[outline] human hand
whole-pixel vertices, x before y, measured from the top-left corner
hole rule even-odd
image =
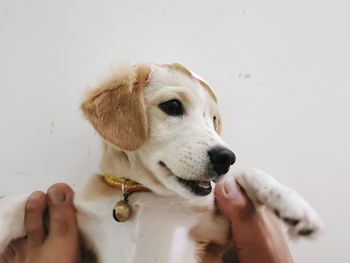
[[[241,263],[294,263],[286,239],[282,230],[281,225],[277,218],[267,209],[256,210],[251,202],[239,186],[234,179],[232,179],[216,185],[215,191],[216,203],[221,213],[229,219],[231,223],[232,239],[237,250],[239,261]]]
[[[48,189],[47,194],[38,191],[31,194],[26,203],[25,220],[26,237],[12,241],[5,251],[0,257],[0,263],[75,263],[79,261],[80,253],[79,240],[76,213],[73,203],[73,191],[67,184],[55,184]],[[45,233],[44,224],[44,213],[48,209],[49,219],[49,225],[48,234]]]

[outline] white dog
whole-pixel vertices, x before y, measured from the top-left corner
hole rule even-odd
[[[236,157],[220,137],[221,122],[214,93],[202,79],[179,64],[163,65],[149,64],[147,65],[125,65],[112,74],[96,88],[89,92],[82,104],[84,114],[104,140],[104,147],[100,175],[93,176],[85,188],[76,194],[75,203],[78,213],[78,222],[85,248],[95,254],[96,261],[105,263],[114,262],[140,262],[144,263],[185,262],[207,262],[206,252],[209,245],[224,248],[229,241],[227,239],[229,231],[228,223],[215,209],[212,189],[216,180],[228,172]],[[240,170],[232,170],[224,177],[234,176],[256,206],[264,205],[276,213],[287,225],[291,236],[304,236],[316,233],[321,227],[321,221],[309,204],[294,191],[282,185],[265,173],[256,169]],[[12,239],[25,236],[24,223],[25,204],[28,195],[0,199],[0,254]],[[220,261],[220,249],[216,249],[218,255],[210,257],[210,261]]]

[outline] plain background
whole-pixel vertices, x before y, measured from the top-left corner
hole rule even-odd
[[[224,121],[224,138],[234,149],[238,157],[237,165],[261,168],[298,191],[311,202],[321,215],[326,225],[326,231],[315,241],[302,241],[291,244],[296,262],[350,262],[350,221],[349,160],[350,65],[349,2],[345,1],[266,0],[244,1],[139,1],[5,0],[0,1],[0,193],[5,195],[47,188],[51,183],[63,181],[80,188],[87,177],[98,170],[100,143],[93,129],[82,117],[79,107],[83,92],[89,86],[94,85],[115,62],[150,62],[163,63],[180,62],[206,79],[217,92]]]

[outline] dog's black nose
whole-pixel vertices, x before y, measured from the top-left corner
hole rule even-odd
[[[211,162],[218,176],[225,174],[229,171],[230,165],[234,164],[236,157],[234,153],[230,150],[226,148],[222,147],[215,147],[208,151],[208,154]]]

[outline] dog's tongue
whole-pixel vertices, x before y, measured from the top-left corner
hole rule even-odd
[[[199,187],[208,189],[209,187],[210,189],[210,182],[208,181],[199,181],[198,184]]]

